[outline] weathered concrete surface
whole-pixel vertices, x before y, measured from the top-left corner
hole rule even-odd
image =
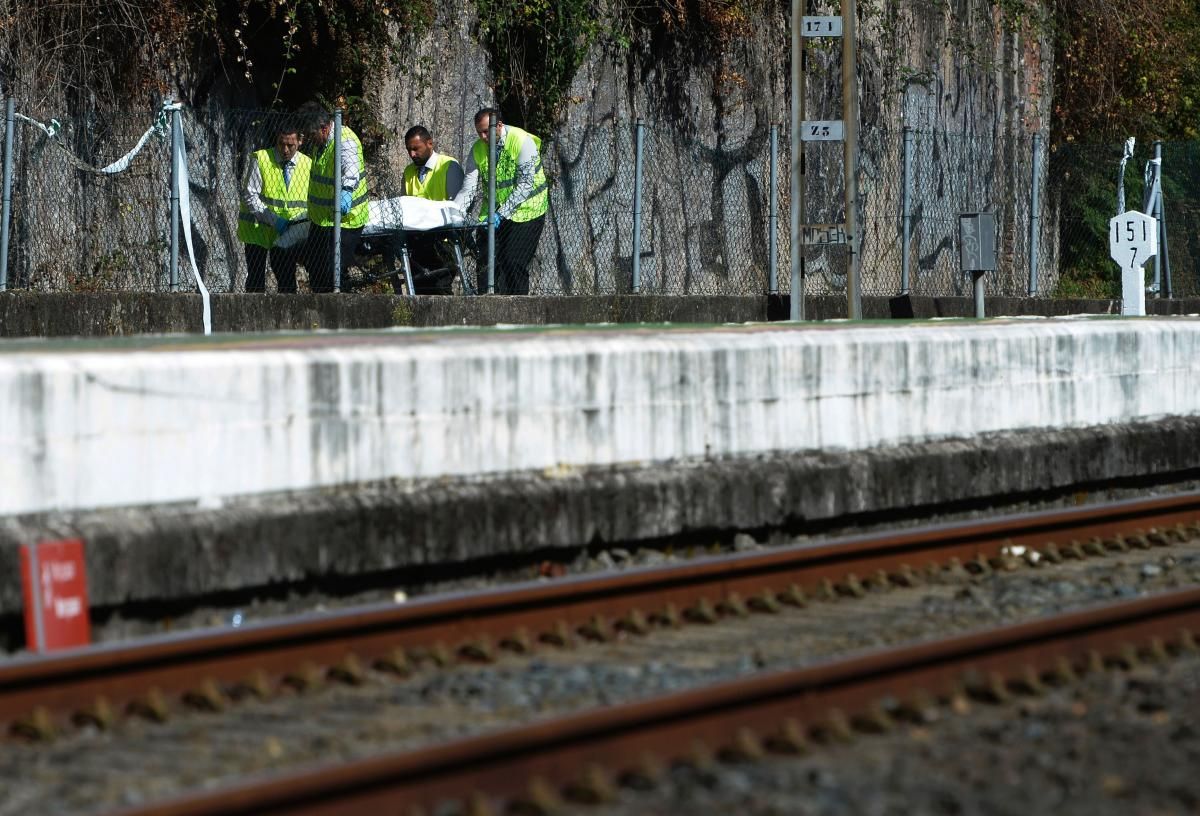
[[[660,322],[707,323],[766,321],[768,304],[765,297],[734,296],[488,297],[406,297],[368,294],[336,295],[295,295],[231,294],[212,296],[213,326],[216,332],[335,329],[371,329],[404,326],[416,327],[513,324],[562,324]],[[0,337],[93,337],[202,332],[200,295],[137,293],[34,293],[15,291],[0,294]]]
[[[938,317],[975,318],[975,306],[973,297],[948,297],[903,296],[893,298],[863,297],[863,315],[865,319],[926,319]],[[1039,316],[1048,317],[1087,314],[1120,315],[1121,300],[1032,298],[1022,297],[987,297],[984,314],[990,317],[1011,316]],[[827,295],[806,298],[806,320],[845,319],[847,314],[846,297]],[[1149,315],[1192,315],[1200,313],[1200,298],[1149,300],[1145,303]],[[790,301],[787,296],[768,298],[768,320],[789,320]]]
[[[333,329],[372,329],[406,325],[411,327],[617,323],[737,323],[789,319],[789,296],[670,296],[636,295],[553,297],[404,297],[368,294],[327,296],[226,294],[213,296],[213,326],[219,332]],[[95,337],[202,332],[199,295],[158,293],[39,293],[12,291],[0,293],[0,337]],[[974,300],[966,297],[864,297],[863,312],[867,319],[951,317],[974,317]],[[987,315],[1019,315],[1120,314],[1120,301],[995,297],[987,299]],[[806,298],[806,319],[815,320],[846,318],[845,297],[826,295]],[[1200,299],[1147,300],[1148,312],[1159,315],[1200,314]]]
[[[1200,464],[1200,417],[1077,429],[989,435],[844,453],[806,452],[692,461],[655,466],[556,470],[461,481],[387,481],[334,490],[252,497],[217,508],[164,507],[0,519],[0,575],[17,575],[18,543],[76,535],[85,539],[91,598],[94,606],[114,606],[130,601],[191,600],[207,594],[317,578],[329,578],[597,543],[635,542],[697,532],[786,526],[799,531],[810,521],[1105,485],[1113,480],[1141,478],[1156,482],[1195,477]],[[19,581],[0,581],[0,615],[18,614],[21,602]]]
[[[855,450],[1011,431],[1072,428],[1200,414],[1200,319],[1103,319],[836,325],[765,324],[701,329],[614,329],[414,331],[106,341],[82,352],[70,343],[18,343],[0,357],[0,515],[185,502],[207,502],[245,495],[352,485],[387,479],[464,478],[535,470],[710,459],[778,452]]]

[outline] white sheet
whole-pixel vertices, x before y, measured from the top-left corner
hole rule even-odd
[[[450,201],[433,201],[413,196],[402,196],[393,198],[369,201],[369,219],[364,229],[364,236],[402,228],[412,230],[427,230],[447,226],[459,226],[466,223],[465,214]]]
[[[304,242],[307,238],[310,224],[306,219],[304,221],[292,224],[277,240],[274,245],[275,248],[288,249],[298,246]]]
[[[427,230],[447,226],[460,226],[467,223],[465,214],[450,201],[434,201],[412,196],[401,196],[392,198],[369,201],[368,221],[364,228],[364,235],[379,234],[398,229]],[[275,247],[286,249],[300,245],[308,236],[309,222],[304,220],[294,223],[276,242]]]

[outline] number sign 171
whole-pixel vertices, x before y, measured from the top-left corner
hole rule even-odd
[[[822,37],[842,37],[842,18],[838,16],[804,16],[802,23],[802,35],[807,38]]]

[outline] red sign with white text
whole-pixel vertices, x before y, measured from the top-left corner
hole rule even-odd
[[[90,626],[83,544],[79,538],[21,546],[21,567],[25,614],[26,641],[31,651],[44,652],[88,645],[90,641]]]

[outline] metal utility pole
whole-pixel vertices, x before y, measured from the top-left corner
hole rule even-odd
[[[842,73],[846,226],[849,253],[847,280],[848,317],[852,320],[862,319],[860,275],[860,255],[858,248],[860,241],[856,216],[857,196],[857,151],[858,107],[856,65],[857,54],[856,41],[856,0],[841,0],[843,26]]]
[[[791,196],[790,240],[791,275],[790,318],[793,322],[804,320],[803,240],[802,229],[804,205],[803,186],[804,159],[803,152],[802,127],[804,114],[805,94],[803,62],[804,58],[803,17],[803,0],[792,0],[791,9],[791,112],[790,130]]]
[[[848,248],[847,287],[848,318],[858,319],[862,317],[856,208],[857,202],[857,128],[858,115],[856,55],[856,0],[841,0],[841,16],[803,16],[800,0],[792,0],[792,246],[792,320],[803,320],[804,246],[825,246],[845,244]],[[844,155],[845,223],[804,224],[804,143],[811,142],[843,142]],[[804,39],[811,37],[842,38],[842,66],[843,118],[839,120],[808,120],[804,119],[806,65]]]
[[[0,291],[7,290],[9,236],[12,208],[11,193],[13,166],[13,148],[15,113],[15,98],[10,94],[5,101],[5,130],[3,168],[2,214],[0,214]]]
[[[342,137],[343,111],[339,106],[334,113],[334,171],[333,194],[333,258],[333,291],[341,293],[342,289],[342,273],[341,240],[342,218],[340,206],[340,199],[342,187],[342,154],[345,147]]]

